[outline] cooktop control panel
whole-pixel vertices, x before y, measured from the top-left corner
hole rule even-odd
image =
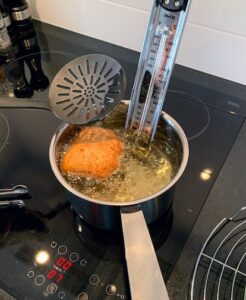
[[[97,259],[91,257],[90,250],[85,248],[80,250],[72,248],[66,243],[55,240],[51,240],[45,243],[42,241],[36,244],[26,242],[21,245],[11,245],[5,248],[3,255],[6,256],[12,251],[11,259],[2,259],[2,267],[6,272],[0,279],[6,286],[6,291],[12,294],[19,299],[39,300],[40,299],[76,299],[80,300],[101,299],[110,300],[108,299],[122,300],[131,299],[126,294],[126,287],[123,286],[126,281],[124,267],[120,267],[118,263]]]

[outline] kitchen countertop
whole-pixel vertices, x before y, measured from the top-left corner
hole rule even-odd
[[[185,300],[184,295],[188,295],[189,287],[195,263],[203,245],[213,228],[225,217],[230,217],[241,208],[246,205],[246,190],[245,186],[246,178],[246,162],[245,158],[246,150],[246,123],[245,121],[236,141],[220,173],[200,214],[193,228],[192,232],[180,257],[168,281],[168,289],[170,298],[177,300]]]

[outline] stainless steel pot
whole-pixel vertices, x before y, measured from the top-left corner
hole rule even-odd
[[[184,132],[177,122],[170,116],[163,112],[160,122],[160,126],[165,130],[165,135],[179,147],[181,160],[179,169],[177,173],[170,183],[157,193],[149,197],[141,199],[136,201],[124,203],[113,203],[102,201],[92,199],[78,192],[68,184],[61,174],[57,162],[57,154],[59,151],[59,145],[71,132],[71,125],[66,124],[61,126],[54,135],[51,142],[49,155],[52,169],[59,182],[64,186],[69,193],[69,199],[74,209],[84,220],[93,225],[100,228],[113,230],[122,227],[124,236],[125,250],[132,300],[138,300],[153,299],[158,300],[168,299],[168,296],[148,230],[146,223],[151,223],[158,219],[171,205],[171,199],[170,195],[175,184],[181,176],[185,169],[187,164],[189,153],[188,142]]]

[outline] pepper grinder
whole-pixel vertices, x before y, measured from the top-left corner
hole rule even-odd
[[[38,91],[42,91],[46,89],[49,85],[49,80],[45,75],[42,68],[41,61],[41,56],[36,33],[33,22],[31,17],[31,13],[28,5],[25,0],[13,0],[8,2],[8,6],[15,29],[17,33],[20,46],[20,52],[24,59],[30,70],[31,75],[30,84],[33,89]]]

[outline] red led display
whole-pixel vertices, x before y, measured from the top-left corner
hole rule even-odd
[[[56,270],[53,269],[49,271],[47,275],[47,278],[53,280],[57,283],[58,283],[63,279],[63,275],[56,271]]]
[[[56,282],[57,284],[60,283],[64,276],[63,274],[72,267],[73,265],[73,263],[66,259],[62,257],[60,257],[56,262],[52,270],[50,270],[47,274],[47,278]],[[62,275],[61,272],[63,273]]]
[[[60,267],[64,270],[66,271],[74,264],[62,257],[61,258],[57,260],[56,265]]]

